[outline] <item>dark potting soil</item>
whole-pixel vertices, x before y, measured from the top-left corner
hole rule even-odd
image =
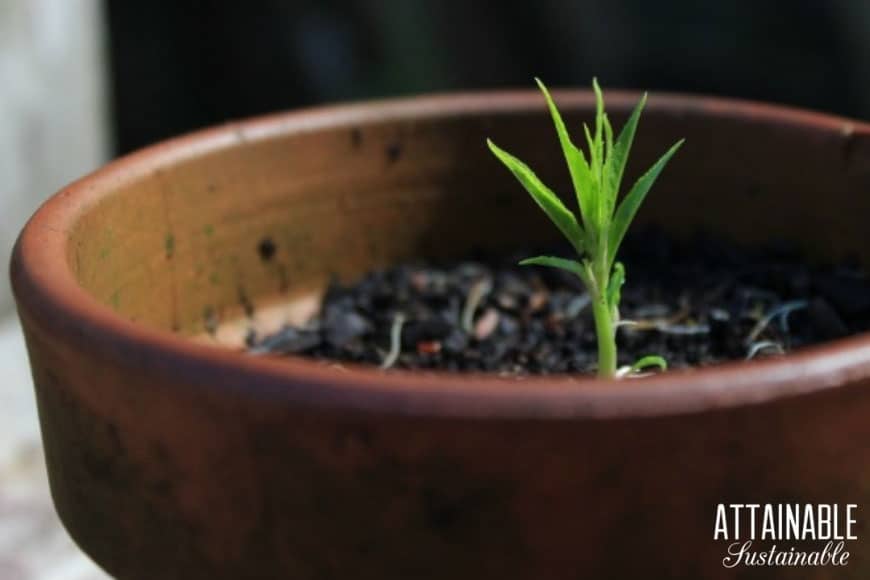
[[[473,259],[446,263],[412,262],[372,272],[352,286],[330,285],[318,317],[305,328],[287,327],[273,336],[249,336],[250,352],[257,354],[295,354],[322,359],[389,366],[393,368],[491,372],[513,374],[580,373],[595,371],[597,345],[589,298],[579,281],[570,273],[550,268],[517,266],[517,260],[543,252],[524,252],[509,256],[477,256]],[[856,265],[844,264],[821,266],[807,264],[798,253],[786,247],[744,248],[699,235],[688,242],[676,242],[652,229],[627,241],[621,255],[627,273],[620,310],[622,322],[618,330],[619,363],[626,366],[644,355],[655,354],[665,357],[671,368],[702,366],[732,360],[781,355],[795,349],[870,329],[870,280]]]

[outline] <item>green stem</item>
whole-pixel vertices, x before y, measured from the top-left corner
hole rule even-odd
[[[593,313],[597,336],[598,348],[598,374],[600,378],[613,378],[616,372],[617,358],[616,342],[611,309],[607,303],[605,293],[597,292],[593,299]]]
[[[607,287],[609,283],[609,274],[605,257],[594,264],[590,261],[584,260],[583,265],[584,267],[579,276],[592,297],[593,314],[597,337],[598,347],[598,374],[600,378],[614,378],[616,373],[617,357],[613,311],[608,303],[607,294]]]

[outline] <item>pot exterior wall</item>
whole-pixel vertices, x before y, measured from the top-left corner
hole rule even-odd
[[[24,312],[53,496],[62,519],[79,544],[111,573],[123,579],[353,578],[732,578],[734,572],[721,566],[728,542],[712,541],[716,503],[858,503],[858,535],[862,540],[866,529],[864,509],[870,502],[870,400],[866,383],[778,402],[713,412],[643,419],[587,420],[453,420],[332,412],[249,397],[210,397],[208,372],[198,385],[176,383],[170,369],[143,368],[131,357],[89,350],[86,332],[78,343],[57,343],[38,318]],[[864,578],[870,570],[870,549],[864,541],[849,543],[851,562],[836,578]],[[756,572],[763,578],[829,577],[815,569],[768,568]]]

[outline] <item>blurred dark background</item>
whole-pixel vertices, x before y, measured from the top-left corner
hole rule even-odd
[[[610,0],[567,1],[399,0],[205,2],[164,0],[148,2],[106,2],[109,32],[115,153],[121,153],[191,129],[259,113],[326,102],[437,91],[497,87],[532,87],[532,76],[541,76],[549,85],[587,86],[595,74],[604,86],[719,94],[787,103],[862,118],[870,117],[870,3],[862,0],[791,0],[787,2]]]

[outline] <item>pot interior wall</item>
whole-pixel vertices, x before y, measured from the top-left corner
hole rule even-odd
[[[569,193],[567,173],[543,104],[533,110],[499,107],[487,112],[402,112],[323,122],[319,128],[299,127],[292,120],[264,133],[241,124],[219,148],[182,156],[128,178],[84,212],[73,230],[68,259],[84,289],[131,321],[192,335],[264,304],[290,300],[322,287],[332,274],[348,281],[369,269],[416,256],[462,255],[472,248],[506,248],[554,241],[553,229],[519,186],[486,149],[486,136],[528,162],[558,192]],[[746,242],[783,238],[798,242],[812,258],[854,255],[867,263],[867,218],[870,214],[868,140],[848,125],[807,115],[780,118],[750,107],[733,108],[688,99],[652,100],[642,120],[628,176],[631,181],[677,138],[686,137],[687,143],[668,167],[640,213],[639,222],[654,222],[681,236],[699,228]],[[563,105],[568,123],[580,138],[580,122],[592,117],[588,99],[575,96]],[[620,126],[632,102],[622,99],[610,111]]]

